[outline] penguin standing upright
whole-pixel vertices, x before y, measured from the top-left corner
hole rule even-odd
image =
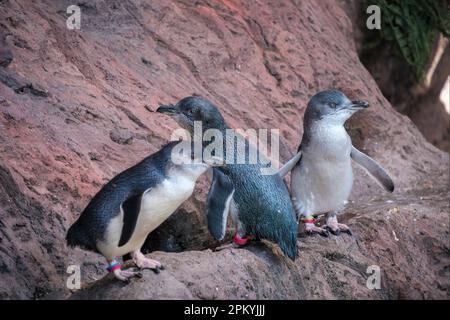
[[[298,218],[302,217],[307,233],[317,233],[327,236],[329,231],[334,234],[338,234],[342,231],[351,234],[349,227],[344,224],[338,223],[336,214],[343,208],[349,197],[353,183],[352,159],[361,166],[372,176],[389,192],[393,192],[394,184],[392,180],[382,167],[372,159],[354,147],[345,129],[344,124],[354,113],[369,106],[366,101],[350,101],[342,92],[335,90],[326,90],[318,93],[312,97],[308,104],[304,117],[304,131],[302,140],[297,154],[280,169],[279,173],[282,178],[292,169],[291,180],[291,191],[292,199]],[[315,225],[314,215],[327,213],[326,229]]]
[[[230,211],[233,220],[237,226],[237,231],[233,239],[235,244],[244,245],[250,235],[260,239],[265,239],[275,242],[288,257],[294,260],[297,256],[297,233],[298,225],[286,185],[277,173],[270,175],[262,174],[262,161],[252,164],[247,161],[241,164],[236,161],[228,162],[223,167],[213,168],[213,179],[207,199],[207,212],[208,226],[211,233],[217,240],[222,240],[225,234],[227,218]],[[172,116],[180,126],[188,130],[190,134],[194,135],[195,122],[201,122],[203,134],[212,128],[221,132],[228,139],[227,131],[229,128],[215,105],[200,97],[188,97],[181,100],[175,105],[160,106],[157,111]],[[233,148],[236,154],[232,154],[231,150],[226,150],[229,145],[224,139],[223,143],[224,159],[237,158],[241,156],[239,148]],[[241,137],[245,142],[245,154],[249,153],[251,147],[245,139]]]
[[[174,152],[174,147],[183,142],[171,142],[155,153],[146,158],[139,163],[117,175],[102,188],[89,203],[78,219],[69,229],[66,237],[68,246],[78,246],[102,254],[108,262],[108,271],[113,272],[116,278],[124,281],[140,273],[136,270],[122,270],[120,263],[115,259],[129,253],[137,267],[143,269],[147,268],[157,271],[162,268],[161,262],[144,257],[140,250],[148,235],[172,214],[182,203],[190,197],[194,189],[196,180],[212,165],[219,165],[221,160],[216,158],[212,159],[207,159],[209,164],[191,160],[192,154]]]

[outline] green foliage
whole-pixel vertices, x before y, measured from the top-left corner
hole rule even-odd
[[[447,39],[450,35],[450,18],[447,1],[435,0],[366,0],[367,5],[376,5],[380,7],[381,11],[381,30],[379,30],[379,40],[384,41],[392,42],[404,58],[413,68],[418,79],[422,78],[427,63],[431,53],[434,38],[437,32],[442,33]]]

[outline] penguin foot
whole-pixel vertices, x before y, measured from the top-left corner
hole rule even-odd
[[[132,258],[137,267],[141,269],[150,269],[154,271],[154,272],[159,274],[160,270],[164,270],[164,268],[160,262],[146,257],[139,251],[132,253]]]
[[[124,269],[126,270],[118,269],[117,269],[113,271],[115,278],[117,278],[119,280],[126,282],[130,282],[130,279],[133,277],[137,277],[141,278],[142,277],[142,273],[138,270],[136,270],[131,268],[129,269]]]
[[[305,223],[305,227],[306,233],[310,235],[317,234],[318,234],[324,237],[328,237],[329,235],[329,233],[327,229],[315,226],[315,224],[313,223]]]
[[[338,223],[331,225],[327,225],[326,228],[332,234],[337,236],[341,234],[341,232],[346,233],[351,236],[352,236],[352,233],[350,229],[347,225],[339,223]]]

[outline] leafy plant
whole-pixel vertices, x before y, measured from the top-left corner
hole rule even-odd
[[[376,5],[380,7],[381,11],[381,30],[379,30],[379,41],[386,41],[394,43],[396,47],[408,64],[412,66],[418,79],[421,79],[423,75],[432,50],[433,41],[437,32],[442,33],[447,39],[450,35],[450,18],[447,0],[366,0],[367,5]]]

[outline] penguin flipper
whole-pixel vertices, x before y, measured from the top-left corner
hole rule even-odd
[[[207,212],[208,228],[210,232],[216,240],[221,240],[224,238],[231,201],[234,193],[234,186],[229,177],[219,170],[213,167],[213,178],[207,199]]]
[[[374,160],[362,152],[357,149],[353,146],[352,147],[351,154],[351,158],[362,167],[385,189],[390,192],[394,192],[394,183],[386,171]]]
[[[139,193],[130,197],[122,203],[123,217],[123,222],[122,231],[118,246],[120,247],[126,244],[130,239],[135,229],[140,210],[143,193]]]
[[[291,171],[297,163],[301,160],[302,152],[299,147],[299,150],[297,154],[284,165],[283,166],[278,172],[278,173],[281,178],[284,178],[287,174],[287,173]]]

